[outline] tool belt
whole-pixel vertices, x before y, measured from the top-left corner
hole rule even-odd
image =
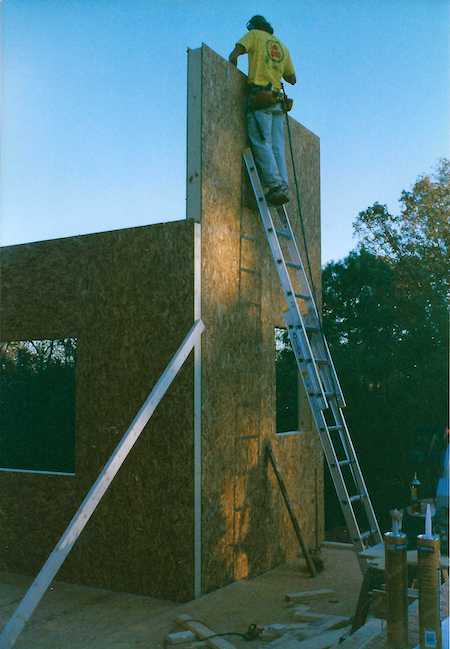
[[[267,86],[258,86],[254,84],[249,84],[248,104],[248,108],[253,111],[268,108],[277,104],[280,104],[283,111],[288,112],[293,108],[293,100],[289,98],[282,92],[272,90],[270,82]]]

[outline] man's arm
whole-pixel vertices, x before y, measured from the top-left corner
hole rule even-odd
[[[246,50],[244,46],[238,43],[237,43],[228,58],[229,62],[230,62],[235,66],[237,66],[237,61],[238,57],[246,53]]]
[[[290,84],[293,85],[297,84],[296,83],[296,77],[295,73],[293,74],[287,74],[282,77]]]

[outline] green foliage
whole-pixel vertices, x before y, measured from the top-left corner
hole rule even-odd
[[[61,340],[8,342],[0,344],[0,467],[33,470],[71,472],[75,471],[75,377],[76,343],[74,339],[69,338]]]
[[[347,400],[347,415],[355,445],[380,517],[392,506],[404,504],[408,497],[408,483],[414,471],[418,471],[427,492],[432,492],[436,478],[428,453],[433,434],[440,434],[445,425],[447,413],[449,250],[450,237],[449,204],[450,170],[449,161],[440,162],[436,177],[420,177],[410,192],[402,191],[399,215],[391,215],[386,207],[377,203],[360,213],[354,226],[360,243],[344,260],[327,264],[323,272],[324,327]]]
[[[287,330],[275,328],[276,355],[276,431],[279,433],[297,430],[299,426],[298,413],[298,371],[295,357],[290,342]]]

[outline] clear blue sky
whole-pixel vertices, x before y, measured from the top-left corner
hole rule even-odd
[[[293,116],[321,137],[323,260],[342,258],[353,246],[352,223],[358,212],[377,200],[396,210],[401,190],[409,188],[419,174],[431,171],[439,158],[448,155],[449,104],[449,10],[447,0],[286,0],[282,3],[230,0],[4,0],[2,7],[3,106],[2,110],[1,237],[4,245],[185,218],[186,50],[205,42],[225,58],[245,29],[247,18],[261,12],[272,22],[279,37],[290,47],[299,82],[291,93],[295,100]]]

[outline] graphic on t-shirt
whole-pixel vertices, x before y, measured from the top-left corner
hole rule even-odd
[[[266,43],[267,52],[271,60],[278,63],[284,59],[284,52],[282,47],[281,47],[280,43],[274,40],[268,40]]]

